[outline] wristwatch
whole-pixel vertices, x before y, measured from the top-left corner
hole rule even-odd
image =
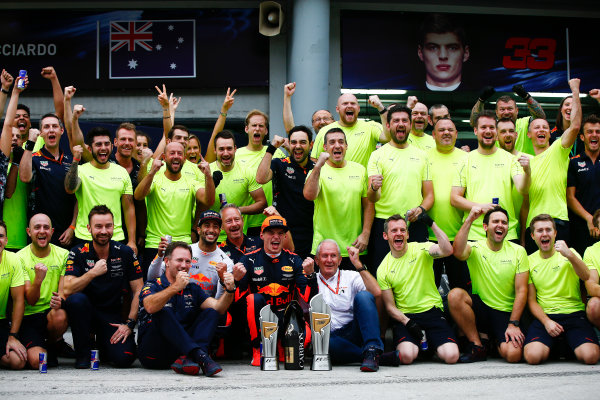
[[[508,324],[511,324],[515,326],[515,327],[519,327],[520,323],[519,320],[510,320],[509,319]]]
[[[361,268],[357,268],[356,271],[360,273],[360,272],[367,271],[367,266],[363,263],[362,262],[362,266]]]
[[[125,325],[130,329],[133,331],[134,328],[136,324],[136,320],[130,318],[130,319],[127,320]]]

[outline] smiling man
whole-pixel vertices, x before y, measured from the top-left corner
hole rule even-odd
[[[263,145],[263,142],[268,134],[269,123],[268,116],[264,113],[258,110],[252,110],[247,115],[245,121],[245,131],[248,136],[248,145],[244,147],[237,149],[235,156],[238,163],[244,168],[256,176],[259,165],[267,151],[271,152],[272,157],[277,158],[284,158],[285,154],[276,147]],[[262,222],[266,216],[262,214],[254,214],[247,217],[247,228],[250,230],[249,235],[258,235]],[[267,206],[273,205],[273,189],[271,181],[267,180],[264,184],[260,182],[267,201]]]
[[[427,152],[435,147],[435,141],[429,134],[425,133],[425,129],[427,128],[429,120],[427,106],[421,102],[415,104],[411,111],[411,125],[410,134],[408,137],[408,142],[425,152]]]
[[[192,278],[189,273],[191,264],[192,252],[189,246],[183,242],[173,242],[165,249],[165,272],[157,279],[147,282],[140,294],[140,326],[138,339],[140,356],[140,361],[144,367],[156,369],[171,367],[175,372],[190,375],[197,375],[201,369],[205,376],[212,376],[221,371],[221,367],[208,356],[208,347],[216,331],[219,315],[224,313],[234,297],[235,285],[233,276],[228,272],[223,273],[223,283],[226,293],[218,300],[210,296],[197,285],[189,283]]]
[[[460,287],[451,290],[448,296],[450,312],[454,320],[465,335],[469,343],[465,352],[460,358],[460,362],[473,362],[486,360],[487,347],[483,342],[484,338],[495,340],[500,355],[509,362],[519,362],[522,356],[523,343],[525,337],[520,327],[520,319],[527,302],[527,287],[529,275],[529,266],[525,248],[505,240],[508,230],[508,212],[502,208],[497,206],[484,214],[483,227],[486,233],[487,239],[467,243],[467,238],[472,223],[484,213],[480,207],[473,207],[457,235],[453,246],[454,256],[460,260],[467,260],[472,282],[472,295]]]
[[[349,93],[341,95],[338,99],[336,109],[339,115],[339,120],[327,125],[320,129],[311,152],[311,159],[316,162],[323,150],[324,142],[326,134],[333,128],[337,128],[342,130],[346,136],[348,151],[346,160],[358,163],[366,167],[371,153],[375,150],[378,142],[383,143],[387,143],[390,139],[387,133],[380,123],[374,121],[359,119],[358,116],[360,109],[356,96]]]
[[[223,131],[216,134],[214,142],[216,157],[216,161],[210,163],[211,174],[215,174],[218,170],[222,175],[222,179],[217,187],[213,203],[210,209],[218,213],[223,203],[232,203],[240,206],[240,210],[244,216],[244,234],[248,229],[248,216],[261,213],[267,206],[267,201],[264,190],[256,181],[256,172],[248,168],[244,168],[236,159],[237,151],[233,134],[229,131]],[[219,241],[225,240],[226,236],[223,231],[219,237]]]
[[[409,142],[411,121],[410,109],[404,106],[395,105],[389,109],[387,126],[391,136],[391,141],[372,153],[368,165],[369,186],[367,194],[369,201],[374,204],[375,214],[369,246],[369,251],[373,274],[377,272],[377,267],[389,251],[389,246],[382,236],[384,221],[399,210],[403,212],[410,210],[409,224],[409,230],[415,241],[427,241],[428,234],[427,226],[416,220],[422,212],[429,210],[434,203],[434,196],[433,187],[429,173],[429,166],[425,152]]]
[[[600,118],[593,114],[584,120],[582,133],[580,135],[584,144],[584,152],[570,159],[567,178],[567,201],[570,212],[569,216],[570,224],[570,243],[578,252],[583,253],[586,248],[594,244],[600,237],[600,230],[593,224],[593,215],[600,207],[600,165],[598,161],[600,153]]]
[[[596,269],[596,266],[587,266],[576,252],[569,248],[563,240],[556,240],[557,232],[554,219],[549,214],[541,214],[532,218],[530,229],[538,250],[529,256],[530,275],[528,293],[528,304],[532,315],[536,318],[529,327],[525,341],[524,354],[525,360],[530,364],[539,364],[548,359],[551,349],[556,343],[556,339],[561,336],[565,338],[568,345],[578,360],[586,364],[596,364],[600,356],[600,350],[596,333],[586,317],[585,306],[581,299],[580,280],[587,281],[590,276],[590,268]]]
[[[257,170],[256,179],[258,183],[263,184],[272,180],[274,193],[273,204],[281,215],[285,218],[288,223],[293,239],[296,253],[303,257],[307,257],[310,253],[312,244],[314,204],[304,198],[302,193],[306,176],[314,168],[314,162],[308,157],[313,144],[312,133],[307,126],[296,126],[291,129],[288,134],[290,150],[290,156],[285,158],[273,158],[274,151],[284,144],[284,138],[279,136],[273,138]]]
[[[459,352],[454,333],[444,317],[442,300],[435,283],[433,268],[433,259],[450,256],[453,249],[446,235],[428,215],[424,214],[420,217],[426,221],[436,235],[438,243],[426,242],[422,243],[408,242],[409,234],[406,220],[398,213],[386,219],[383,236],[388,242],[390,251],[378,268],[377,280],[382,292],[383,301],[387,311],[393,321],[393,342],[399,352],[399,358],[403,364],[411,364],[418,356],[424,331],[429,344],[442,361],[452,365],[458,360]]]
[[[75,367],[80,369],[89,368],[94,336],[103,362],[111,362],[118,367],[129,367],[136,358],[136,351],[133,330],[137,321],[139,296],[143,283],[142,272],[136,257],[130,248],[112,240],[114,225],[113,212],[104,205],[96,205],[89,211],[87,228],[92,239],[73,248],[68,256],[64,286],[64,293],[67,297],[65,307],[71,326],[76,355]],[[123,316],[123,291],[131,291],[131,300],[127,320]]]
[[[303,191],[304,197],[309,201],[315,201],[313,221],[314,230],[311,254],[315,254],[317,245],[324,239],[334,239],[341,247],[342,260],[341,269],[354,269],[349,259],[346,247],[355,246],[361,254],[366,254],[366,250],[369,240],[374,214],[374,207],[367,197],[367,178],[366,169],[360,164],[344,159],[348,147],[345,134],[341,128],[330,128],[324,138],[324,152],[319,155],[319,159],[307,176]]]
[[[26,183],[32,182],[32,212],[36,214],[41,213],[46,215],[51,219],[53,230],[57,233],[51,237],[51,243],[65,248],[69,248],[74,236],[74,231],[77,215],[75,211],[75,196],[66,192],[64,182],[72,161],[72,157],[61,150],[59,146],[62,135],[64,131],[59,118],[53,114],[45,114],[40,121],[41,136],[44,140],[44,145],[38,152],[32,153],[37,137],[37,132],[30,130],[29,139],[24,146],[24,153],[19,168],[19,175],[21,180]]]
[[[478,147],[475,151],[471,151],[459,166],[453,180],[450,202],[453,206],[465,212],[463,222],[473,206],[478,206],[486,213],[495,206],[493,199],[497,199],[497,204],[508,211],[509,219],[509,231],[507,235],[507,240],[513,240],[518,238],[516,227],[517,219],[515,214],[512,196],[513,184],[521,194],[527,194],[531,180],[531,174],[529,166],[529,158],[523,156],[518,159],[496,146],[496,123],[495,114],[490,111],[484,111],[476,117],[474,132],[478,140]],[[473,222],[476,229],[472,229],[469,234],[469,240],[485,239],[481,217]]]
[[[122,167],[109,161],[112,150],[111,134],[105,128],[95,127],[88,132],[86,138],[86,151],[91,154],[92,160],[79,168],[79,163],[84,153],[84,148],[80,144],[73,147],[73,161],[65,177],[64,185],[67,193],[76,195],[79,211],[76,224],[75,235],[80,241],[91,240],[91,233],[86,229],[87,224],[86,217],[94,206],[105,203],[114,215],[114,239],[118,241],[124,241],[123,220],[125,222],[128,233],[128,246],[137,251],[135,239],[136,235],[135,213],[131,180],[126,170]],[[121,208],[124,214],[122,219]]]
[[[283,248],[288,229],[285,219],[279,216],[270,216],[265,219],[262,226],[261,237],[265,243],[261,249],[243,256],[234,268],[244,268],[247,272],[239,285],[240,295],[248,293],[246,300],[248,309],[247,315],[251,344],[253,353],[251,365],[260,366],[260,331],[259,314],[261,309],[268,304],[279,319],[279,332],[283,334],[284,322],[283,313],[296,294],[302,297],[306,303],[318,292],[318,288],[314,271],[314,262],[312,258],[307,258],[303,261],[299,256]]]
[[[166,166],[164,173],[160,173],[163,163],[160,157],[155,158],[149,173],[142,180],[135,191],[135,200],[147,199],[148,219],[148,225],[146,231],[146,246],[143,259],[143,271],[146,277],[148,267],[156,254],[162,237],[170,234],[175,241],[181,241],[191,244],[192,221],[194,220],[194,210],[197,202],[207,209],[214,196],[214,184],[208,163],[204,161],[198,165],[205,178],[204,186],[199,182],[183,175],[182,170],[185,159],[185,148],[180,142],[171,142],[166,145],[164,155],[164,162]]]
[[[25,295],[26,301],[24,318],[21,328],[21,338],[27,349],[29,365],[34,369],[38,369],[39,353],[48,351],[48,366],[57,366],[58,345],[62,343],[62,335],[68,328],[66,311],[62,308],[65,297],[63,290],[64,278],[68,251],[50,243],[54,229],[48,216],[43,214],[35,214],[30,220],[27,231],[32,243],[17,253],[21,259],[25,273]]]
[[[529,126],[528,136],[533,144],[535,155],[531,160],[531,186],[529,190],[529,212],[526,225],[531,225],[531,221],[534,216],[541,214],[549,214],[554,218],[557,232],[557,240],[569,240],[569,223],[566,191],[570,149],[576,141],[581,125],[581,120],[579,116],[582,111],[579,95],[580,79],[574,78],[569,81],[573,97],[571,117],[572,121],[569,127],[560,138],[550,145],[550,128],[548,122],[543,119],[534,119]],[[526,248],[529,254],[535,251],[536,247],[531,235],[527,235]]]

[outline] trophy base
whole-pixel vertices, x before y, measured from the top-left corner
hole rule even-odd
[[[274,371],[279,370],[278,361],[276,357],[261,357],[261,370],[266,371]]]
[[[327,371],[332,370],[332,365],[330,360],[329,355],[314,355],[312,361],[311,370],[316,371]]]

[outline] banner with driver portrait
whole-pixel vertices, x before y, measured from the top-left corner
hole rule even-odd
[[[517,15],[438,14],[434,13],[365,11],[342,11],[341,18],[342,83],[344,88],[363,89],[393,89],[447,91],[478,91],[489,84],[499,91],[510,91],[514,84],[526,84],[528,91],[569,92],[568,76],[581,78],[582,82],[598,82],[597,66],[600,62],[600,52],[594,50],[587,43],[595,40],[595,27],[600,22],[596,19],[545,17]],[[377,40],[364,32],[370,27],[377,27]]]

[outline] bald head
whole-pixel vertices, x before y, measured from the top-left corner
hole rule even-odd
[[[36,214],[30,218],[28,229],[27,227],[27,233],[30,237],[34,248],[39,250],[47,248],[49,246],[54,229],[53,230],[50,218],[46,214]]]
[[[422,133],[426,128],[428,124],[428,109],[426,105],[419,102],[414,107],[411,112],[412,126],[412,131]]]
[[[340,116],[339,124],[344,127],[350,127],[354,125],[357,121],[358,116],[360,109],[356,96],[350,93],[346,93],[341,95],[338,99],[336,110]]]

